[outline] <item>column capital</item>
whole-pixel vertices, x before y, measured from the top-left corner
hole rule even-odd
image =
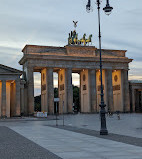
[[[129,71],[131,69],[127,68],[125,69],[120,69],[123,71]]]
[[[54,67],[45,67],[48,69],[54,69]]]
[[[65,68],[65,70],[72,70],[72,68],[68,67],[70,68]]]
[[[32,66],[28,66],[25,68],[30,69],[34,69],[34,67]]]
[[[97,72],[97,69],[89,69],[87,70],[91,73]]]
[[[108,71],[106,70],[111,71],[115,70],[117,69],[108,68],[103,70],[105,70]]]
[[[2,84],[3,83],[5,82],[6,84],[6,80],[1,80]]]

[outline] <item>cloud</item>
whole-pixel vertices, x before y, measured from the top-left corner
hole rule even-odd
[[[22,53],[20,53],[20,49],[19,48],[9,47],[4,46],[0,46],[0,63],[11,67],[14,67],[21,70],[22,67],[18,64],[18,62],[22,56]]]
[[[18,63],[22,55],[21,51],[25,44],[48,45],[59,46],[63,46],[67,44],[68,34],[70,31],[74,29],[73,25],[72,20],[79,20],[77,30],[79,34],[79,38],[81,38],[85,32],[88,35],[93,33],[93,45],[98,46],[98,26],[97,7],[94,0],[92,4],[94,12],[89,13],[91,14],[86,13],[86,8],[87,0],[74,0],[70,1],[64,0],[61,1],[57,0],[15,0],[5,0],[1,1],[0,10],[1,21],[0,30],[0,63],[19,69],[23,69]],[[112,13],[110,16],[106,16],[101,9],[101,23],[102,43],[102,48],[111,49],[117,49],[128,50],[127,56],[134,59],[134,64],[130,65],[130,71],[136,76],[141,75],[142,61],[141,51],[142,49],[142,37],[141,39],[142,31],[141,27],[142,25],[141,17],[142,9],[142,0],[137,0],[137,3],[133,0],[116,0],[114,1],[110,1],[110,5],[114,8]],[[107,1],[102,1],[101,8],[102,9],[105,5]],[[35,80],[39,84],[39,75]],[[133,70],[138,69],[135,71]]]

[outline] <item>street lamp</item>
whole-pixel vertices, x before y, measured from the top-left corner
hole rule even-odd
[[[103,0],[96,0],[97,7],[98,11],[98,16],[99,32],[99,43],[100,59],[100,69],[101,85],[101,101],[100,105],[99,105],[101,109],[100,112],[101,122],[100,135],[108,135],[108,131],[106,125],[106,121],[105,112],[106,114],[105,108],[106,106],[104,102],[103,84],[102,83],[102,60],[101,45],[101,37],[100,22],[100,5],[102,1]],[[106,0],[106,7],[103,8],[103,9],[107,15],[111,15],[110,14],[113,9],[114,8],[110,7],[109,2],[109,0]],[[88,2],[86,6],[87,13],[88,12],[92,11],[91,10],[91,0],[88,0]]]
[[[109,0],[106,0],[106,7],[103,8],[103,9],[106,14],[106,15],[110,15],[113,9],[114,8],[109,5]]]

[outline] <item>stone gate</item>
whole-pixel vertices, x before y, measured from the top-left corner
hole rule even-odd
[[[90,46],[85,46],[69,45],[62,47],[43,46],[31,45],[27,45],[22,49],[23,57],[19,62],[22,66],[23,64],[24,78],[27,82],[26,87],[25,86],[27,96],[26,98],[27,102],[27,106],[23,111],[23,113],[28,114],[33,114],[34,110],[34,81],[33,72],[41,72],[41,105],[42,111],[46,111],[50,114],[54,114],[54,99],[53,76],[53,72],[58,72],[58,80],[59,100],[60,98],[59,107],[59,112],[62,113],[63,111],[63,102],[64,104],[64,113],[72,113],[73,100],[72,77],[72,73],[76,73],[80,74],[80,90],[81,112],[86,113],[97,112],[99,111],[100,97],[100,88],[99,51],[96,47]],[[103,85],[105,102],[107,106],[107,110],[114,111],[118,111],[125,112],[130,111],[129,88],[128,77],[129,63],[133,60],[126,57],[126,50],[112,50],[102,49],[103,75]]]

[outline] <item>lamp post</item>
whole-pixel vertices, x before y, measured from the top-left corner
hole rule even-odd
[[[106,125],[106,121],[105,112],[106,114],[105,108],[106,106],[104,102],[103,84],[102,83],[102,59],[101,44],[101,35],[100,20],[100,5],[102,0],[96,0],[97,7],[98,11],[98,18],[99,34],[99,43],[100,59],[100,69],[101,85],[101,101],[100,105],[99,105],[101,109],[100,109],[101,125],[100,131],[100,135],[108,135],[108,131]],[[103,8],[103,9],[107,15],[111,15],[110,14],[113,8],[111,6],[110,8],[109,1],[110,0],[106,0],[106,7]],[[91,0],[88,0],[88,5],[87,3],[86,8],[87,12],[90,12],[91,10]]]

